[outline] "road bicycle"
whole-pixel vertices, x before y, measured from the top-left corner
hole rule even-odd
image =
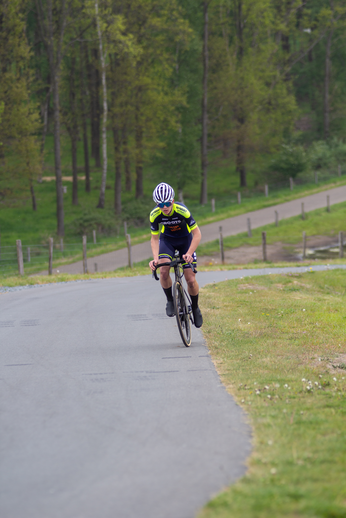
[[[153,272],[153,277],[157,280],[159,280],[156,271],[159,267],[166,266],[173,267],[175,279],[173,285],[173,292],[174,310],[180,335],[185,346],[188,347],[191,345],[191,323],[194,324],[191,299],[184,287],[182,280],[184,275],[182,265],[187,263],[185,260],[179,258],[179,254],[177,251],[172,261],[158,264]],[[190,263],[190,266],[195,274],[197,271],[194,265]]]

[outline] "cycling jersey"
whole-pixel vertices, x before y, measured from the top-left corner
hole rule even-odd
[[[165,215],[159,207],[155,207],[150,213],[151,233],[154,235],[159,235],[159,225],[162,224],[161,233],[168,237],[177,238],[183,238],[189,236],[191,231],[197,228],[197,224],[187,208],[182,202],[175,202],[173,205],[173,209],[171,215]]]

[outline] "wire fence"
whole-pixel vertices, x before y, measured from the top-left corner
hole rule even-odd
[[[103,262],[107,261],[107,255],[115,251],[115,247],[108,244],[87,242],[86,239],[78,243],[71,243],[65,244],[62,239],[56,244],[52,240],[45,244],[40,245],[36,244],[27,244],[23,245],[18,239],[15,246],[0,246],[0,275],[7,277],[11,275],[15,275],[19,273],[28,275],[41,272],[48,273],[62,265],[73,263],[88,258],[89,260],[89,268],[93,271],[98,271],[97,263],[92,261],[92,256],[101,252],[104,258]],[[115,269],[115,266],[110,259],[105,266],[110,270]],[[88,270],[87,266],[84,270]]]
[[[105,243],[96,242],[96,230],[93,230],[93,240],[88,242],[85,235],[79,243],[64,243],[63,239],[54,243],[51,237],[46,244],[22,244],[19,239],[14,246],[0,246],[0,275],[7,277],[19,273],[28,275],[41,272],[50,273],[60,265],[69,264],[74,262],[83,261],[83,272],[88,273],[87,258],[89,258],[89,271],[98,271],[98,263],[92,260],[93,255],[102,254],[102,266],[100,263],[100,271],[110,271],[116,268],[110,256],[111,252],[116,250],[115,246]],[[226,199],[211,200],[211,208],[212,212],[226,204],[235,203],[241,204],[243,199],[259,195],[269,196],[270,192],[286,189],[294,190],[295,187],[306,184],[327,182],[337,177],[341,177],[346,171],[343,167],[339,166],[337,171],[321,172],[306,175],[297,179],[289,178],[286,182],[268,184],[251,190],[238,192],[234,200]],[[125,221],[124,228],[127,244],[128,265],[132,267],[131,238],[127,231],[127,225]]]

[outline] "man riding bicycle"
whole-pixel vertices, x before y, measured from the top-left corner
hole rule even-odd
[[[153,199],[157,206],[150,212],[151,236],[151,245],[153,256],[153,260],[149,262],[150,268],[154,271],[157,264],[164,263],[173,258],[177,249],[182,260],[186,261],[183,265],[184,273],[192,303],[192,310],[196,328],[202,327],[203,319],[198,303],[199,286],[195,278],[195,274],[190,267],[190,263],[197,264],[196,249],[201,239],[201,233],[194,219],[185,205],[182,203],[173,201],[175,194],[173,188],[169,185],[165,183],[161,183],[153,190]],[[167,316],[174,317],[174,306],[172,290],[172,281],[169,274],[170,266],[161,266],[160,282],[167,298],[166,311]],[[163,225],[160,233],[159,226],[160,222]]]

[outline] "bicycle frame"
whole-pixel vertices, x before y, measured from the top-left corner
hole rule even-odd
[[[173,260],[169,262],[158,264],[153,272],[153,275],[156,280],[159,280],[156,271],[159,267],[166,266],[173,267],[174,271],[175,279],[173,287],[173,295],[175,314],[177,321],[178,327],[182,340],[186,347],[191,346],[191,326],[190,322],[194,323],[192,311],[192,305],[190,296],[186,290],[182,281],[184,275],[184,271],[181,264],[186,264],[185,260],[179,259],[177,251]],[[193,264],[189,264],[194,273],[197,271]]]
[[[177,254],[172,261],[156,265],[156,269],[154,270],[152,275],[154,276],[155,280],[159,281],[159,277],[157,275],[156,270],[163,266],[167,266],[175,268],[174,269],[175,281],[181,282],[186,297],[188,301],[190,308],[191,306],[191,300],[190,296],[186,290],[181,280],[184,276],[184,270],[182,266],[186,261],[182,259],[179,259]],[[190,262],[190,267],[195,274],[197,270],[194,265]],[[191,317],[193,324],[193,318]]]

